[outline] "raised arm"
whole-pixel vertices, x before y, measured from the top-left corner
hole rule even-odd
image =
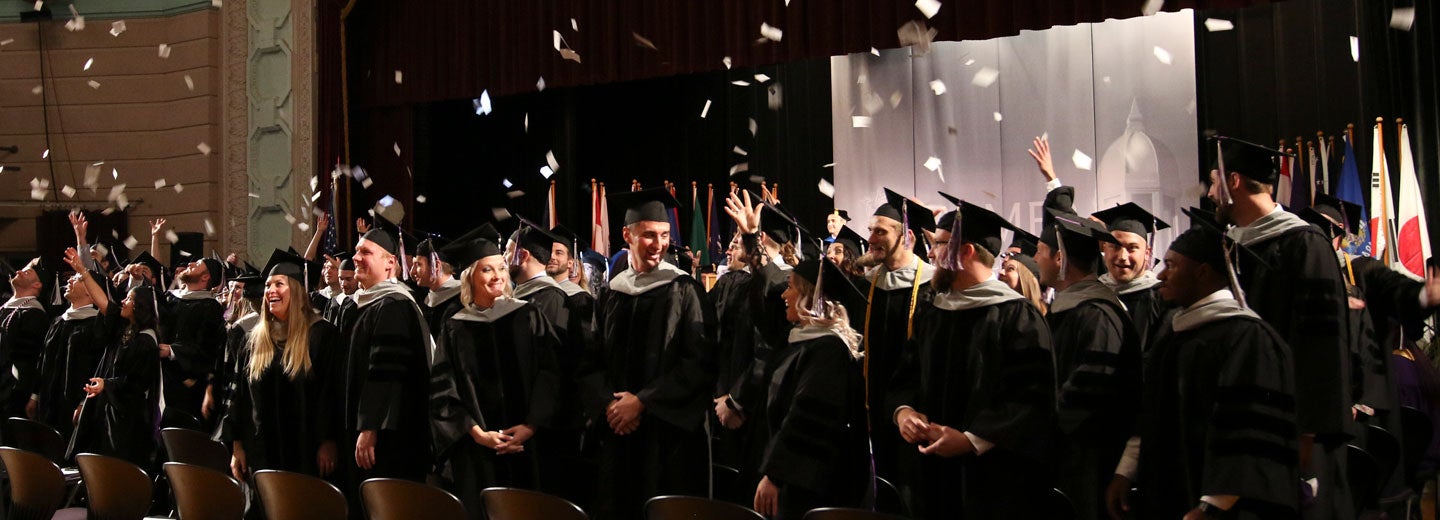
[[[329,220],[324,212],[315,210],[316,222],[314,226],[315,231],[307,247],[304,257],[308,260],[315,261],[323,236],[329,227]]]
[[[1058,178],[1055,173],[1053,162],[1048,142],[1047,136],[1040,136],[1033,139],[1032,143],[1034,148],[1027,150],[1029,154],[1036,162],[1039,170],[1047,183],[1057,182]]]
[[[109,303],[109,297],[107,293],[93,277],[91,273],[85,266],[83,262],[84,256],[74,248],[68,248],[64,253],[66,263],[72,267],[83,279],[85,288],[97,309],[102,314],[106,313]]]
[[[100,262],[91,255],[87,241],[88,231],[88,223],[84,215],[79,209],[70,211],[69,217],[76,239],[76,251],[82,253],[82,257],[88,269],[100,270]]]
[[[161,258],[159,250],[159,234],[167,220],[163,218],[158,218],[149,222],[151,226],[150,249],[151,255],[155,258]]]

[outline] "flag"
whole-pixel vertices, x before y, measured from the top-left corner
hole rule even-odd
[[[1431,255],[1427,223],[1420,189],[1409,144],[1408,126],[1400,125],[1400,187],[1398,209],[1398,234],[1396,238],[1398,249],[1398,260],[1406,269],[1416,276],[1425,277],[1424,263]]]
[[[1294,163],[1294,158],[1287,155],[1282,155],[1280,161],[1280,174],[1275,195],[1275,200],[1287,204],[1291,203],[1293,180],[1292,175],[1292,171]],[[1284,148],[1282,145],[1279,151],[1284,152]]]
[[[1317,180],[1319,183],[1319,193],[1331,194],[1330,153],[1330,149],[1325,140],[1321,139],[1318,142],[1320,175]]]
[[[1390,187],[1388,167],[1384,152],[1382,132],[1380,122],[1373,127],[1374,135],[1372,157],[1371,191],[1370,202],[1374,207],[1370,214],[1370,230],[1372,242],[1371,255],[1387,263],[1389,262],[1390,230],[1393,218],[1392,214],[1393,206]]]
[[[1312,195],[1313,185],[1310,174],[1306,170],[1307,162],[1313,165],[1313,154],[1308,162],[1306,158],[1306,149],[1303,143],[1297,143],[1296,154],[1292,162],[1292,189],[1289,207],[1293,211],[1299,211],[1310,206],[1312,202]]]
[[[1337,198],[1359,205],[1361,209],[1360,222],[1369,222],[1367,206],[1365,200],[1359,171],[1353,148],[1347,136],[1343,137],[1341,141],[1343,148],[1342,160],[1336,193]],[[1368,225],[1362,225],[1357,229],[1350,230],[1351,236],[1347,237],[1344,244],[1347,253],[1359,256],[1370,256],[1372,247]]]
[[[707,235],[705,231],[705,223],[698,194],[698,186],[692,182],[692,218],[690,248],[696,259],[696,268],[699,269],[708,263],[708,248],[706,247]]]
[[[546,202],[545,221],[541,223],[548,228],[553,228],[559,225],[558,216],[558,212],[556,202],[556,183],[552,180],[550,183]]]
[[[605,257],[609,257],[608,241],[610,233],[609,227],[608,210],[605,193],[605,188],[603,183],[596,184],[592,178],[592,202],[591,206],[592,212],[592,229],[590,242],[592,249]]]
[[[667,212],[671,231],[671,244],[685,244],[679,223],[678,208],[669,208]],[[676,197],[675,185],[666,180],[665,184],[672,197]]]

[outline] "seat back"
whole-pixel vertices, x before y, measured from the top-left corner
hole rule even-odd
[[[1387,430],[1373,424],[1366,426],[1365,439],[1365,449],[1375,458],[1378,465],[1380,478],[1387,481],[1393,473],[1400,460],[1402,450],[1399,439]]]
[[[841,508],[817,508],[805,513],[804,520],[903,520],[903,517],[896,516],[884,513],[865,510],[861,509]]]
[[[43,455],[58,465],[64,463],[67,441],[53,428],[41,422],[12,416],[5,421],[3,435],[4,445]]]
[[[151,480],[141,468],[123,459],[87,453],[76,455],[76,461],[87,490],[91,518],[107,520],[141,520],[150,508],[152,497]]]
[[[200,466],[227,474],[230,470],[230,452],[222,443],[212,440],[209,436],[197,431],[180,428],[166,428],[161,431],[162,440],[170,462],[175,462]]]
[[[896,486],[884,478],[876,476],[875,479],[875,509],[878,511],[898,515],[904,517],[910,516],[908,508],[902,499]]]
[[[173,462],[166,462],[163,468],[174,492],[176,508],[180,518],[188,520],[242,520],[245,512],[245,497],[240,484],[230,477],[220,472],[203,466]]]
[[[1429,475],[1417,475],[1418,464],[1423,459],[1429,448],[1433,439],[1434,431],[1434,426],[1429,416],[1420,410],[1413,407],[1406,406],[1401,408],[1400,413],[1403,447],[1403,454],[1402,459],[1405,465],[1405,475],[1412,488],[1417,488],[1424,485],[1424,481],[1429,480]]]
[[[348,507],[344,496],[335,486],[319,478],[298,473],[272,470],[263,470],[255,473],[254,480],[266,518],[273,520],[345,520],[348,516]]]
[[[713,495],[715,499],[742,504],[746,503],[747,499],[753,497],[754,489],[745,490],[741,484],[740,471],[735,468],[720,464],[712,464],[711,471],[712,471]]]
[[[562,498],[534,491],[511,488],[489,488],[482,491],[481,497],[486,516],[491,520],[530,520],[535,519],[558,520],[587,520],[588,516],[581,508]]]
[[[1048,518],[1056,520],[1074,520],[1077,516],[1073,503],[1065,493],[1058,489],[1052,488],[1044,498],[1048,505],[1047,509],[1050,511]]]
[[[1346,477],[1352,492],[1356,511],[1372,509],[1377,505],[1381,489],[1383,483],[1379,465],[1374,457],[1365,450],[1353,444],[1347,444],[1345,448],[1347,460]]]
[[[365,481],[361,486],[362,503],[368,520],[408,520],[416,518],[424,518],[438,520],[462,520],[466,518],[464,507],[455,496],[441,489],[420,483],[399,479],[377,478]]]
[[[731,503],[696,497],[675,495],[653,497],[646,502],[644,507],[646,520],[765,520],[765,517],[750,509]]]
[[[11,447],[0,447],[0,458],[8,475],[10,483],[10,509],[8,518],[50,518],[62,504],[65,496],[65,482],[59,467],[45,456]]]

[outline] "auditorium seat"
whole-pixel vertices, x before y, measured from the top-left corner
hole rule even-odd
[[[844,508],[820,508],[809,511],[804,517],[804,520],[903,520],[903,517],[877,512],[860,509]]]
[[[441,489],[420,483],[399,479],[377,478],[364,481],[361,486],[362,501],[368,520],[408,520],[418,518],[438,520],[464,520],[466,516],[464,507],[455,496]]]
[[[764,520],[765,517],[750,509],[727,502],[687,496],[660,496],[649,499],[645,505],[645,520]]]
[[[265,516],[270,520],[345,520],[348,516],[348,507],[344,495],[332,484],[314,476],[297,473],[273,470],[264,470],[254,473],[254,481]]]
[[[491,520],[587,520],[588,516],[580,507],[562,498],[530,490],[497,487],[483,490],[481,496],[487,517]]]
[[[166,462],[163,467],[174,493],[176,509],[181,520],[242,520],[245,512],[245,497],[240,484],[226,474],[204,466],[172,462]]]
[[[138,520],[144,518],[151,505],[152,489],[150,479],[141,468],[122,459],[87,453],[76,455],[76,461],[87,490],[88,506],[92,518],[108,520]]]
[[[63,519],[68,520],[84,520],[88,514],[84,508],[72,508],[60,509],[65,499],[65,480],[58,466],[43,455],[11,447],[0,447],[0,458],[9,476],[10,498],[7,518],[25,520]]]
[[[196,465],[218,471],[226,475],[230,474],[230,452],[224,445],[197,431],[180,428],[166,428],[161,431],[162,440],[170,463],[175,462]]]

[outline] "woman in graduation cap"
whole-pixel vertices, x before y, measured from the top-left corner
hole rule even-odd
[[[536,306],[509,296],[510,282],[507,262],[498,244],[499,236],[492,230],[446,248],[458,267],[463,267],[460,299],[463,307],[446,323],[439,347],[446,362],[436,361],[436,370],[445,372],[454,388],[434,405],[437,448],[442,461],[448,461],[453,475],[453,492],[459,497],[472,518],[484,518],[480,490],[498,486],[537,490],[541,477],[532,438],[537,430],[548,426],[557,404],[559,383],[555,350],[559,340],[550,324]]]
[[[863,245],[864,241],[860,235],[848,227],[841,227],[835,238],[827,245],[825,256],[840,267],[843,272],[853,281],[859,281],[864,279],[863,270],[858,261],[864,253]]]
[[[311,306],[308,287],[318,284],[321,265],[278,249],[273,253],[265,271],[264,294],[259,322],[248,336],[247,351],[236,378],[236,387],[226,420],[233,448],[231,471],[238,480],[245,480],[251,472],[264,469],[282,470],[324,477],[334,471],[338,462],[339,411],[335,403],[340,390],[340,358],[336,343],[338,332],[332,324],[323,320]]]
[[[862,297],[846,275],[830,260],[806,260],[790,272],[783,296],[786,319],[796,326],[790,330],[787,343],[773,355],[769,391],[763,406],[769,438],[759,470],[763,476],[756,489],[753,506],[760,513],[779,519],[801,519],[811,508],[859,506],[872,480],[867,459],[863,381],[859,361],[860,335],[850,327],[848,313],[841,301],[862,301]]]
[[[155,447],[156,431],[155,412],[159,396],[159,352],[156,328],[158,321],[155,288],[149,285],[139,285],[126,290],[126,297],[116,306],[105,296],[94,298],[94,304],[104,318],[109,337],[117,339],[107,349],[95,374],[84,388],[87,398],[76,411],[76,438],[72,439],[75,453],[90,452],[119,457],[145,468],[150,467],[150,459]],[[83,276],[87,291],[92,295],[106,295],[105,291],[84,266],[80,254],[72,248],[65,251],[66,262]]]

